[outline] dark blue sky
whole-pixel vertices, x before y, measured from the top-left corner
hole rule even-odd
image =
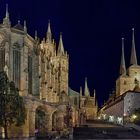
[[[10,17],[12,25],[16,24],[18,19],[20,19],[22,23],[25,18],[27,20],[28,32],[34,37],[34,30],[38,30],[38,33],[41,38],[45,36],[47,29],[48,18],[51,20],[51,24],[53,36],[58,43],[59,32],[63,31],[63,39],[65,48],[68,52],[70,56],[70,87],[75,90],[79,90],[80,85],[84,85],[84,78],[87,77],[90,90],[93,94],[94,87],[97,91],[97,97],[100,104],[107,99],[109,94],[114,87],[115,89],[115,81],[119,74],[119,70],[121,51],[121,38],[124,37],[125,39],[125,54],[127,63],[127,67],[129,66],[131,43],[131,28],[134,27],[135,29],[136,41],[136,45],[138,60],[140,62],[140,23],[140,0],[0,0],[0,18],[1,22],[5,12],[5,3],[9,4]]]

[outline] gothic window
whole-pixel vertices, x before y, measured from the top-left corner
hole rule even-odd
[[[77,103],[77,98],[75,96],[74,100],[74,104],[76,107]]]
[[[19,90],[20,86],[20,65],[21,61],[20,63],[21,59],[20,47],[18,43],[15,43],[13,47],[13,80],[15,83],[15,85]]]
[[[5,50],[2,46],[0,49],[0,71],[3,71],[5,64]]]
[[[32,57],[30,56],[28,56],[28,93],[31,94],[32,94]]]
[[[128,82],[124,81],[124,85],[128,84],[126,83]]]
[[[134,82],[136,86],[137,85],[139,84],[139,81],[135,78]]]
[[[5,62],[5,53],[4,42],[3,44],[4,40],[4,37],[1,33],[0,36],[0,71],[3,71],[4,70]]]

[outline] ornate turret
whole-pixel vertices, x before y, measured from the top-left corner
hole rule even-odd
[[[48,27],[47,34],[46,38],[47,36],[47,41],[51,41],[50,42],[52,41],[52,36],[50,24],[50,19],[48,22]]]
[[[11,25],[9,17],[8,6],[8,4],[6,4],[6,12],[4,20],[3,18],[3,23],[6,27],[10,27]]]
[[[27,33],[27,31],[26,20],[24,20],[24,32]]]
[[[120,71],[120,75],[125,75],[126,73],[125,59],[124,54],[124,38],[122,38],[122,53],[121,60]]]
[[[38,39],[37,30],[35,30],[35,40],[37,40]]]
[[[94,88],[94,98],[96,98],[96,90]]]
[[[94,88],[94,99],[95,107],[97,102],[96,99],[96,90]]]
[[[134,32],[134,28],[132,28],[132,46],[131,55],[130,64],[133,65],[137,65],[137,59],[135,47],[135,39]]]
[[[85,78],[85,88],[84,95],[86,96],[90,96],[89,88],[88,87],[87,82],[87,78]]]
[[[82,98],[82,87],[80,85],[80,95]]]
[[[62,37],[62,33],[60,33],[60,37],[59,44],[58,48],[57,55],[64,55],[64,49]]]

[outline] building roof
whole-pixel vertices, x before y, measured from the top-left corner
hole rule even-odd
[[[127,93],[128,95],[131,91],[131,93],[140,94],[140,91],[138,91],[132,90],[134,91],[130,90],[121,95],[115,98],[113,99],[115,100],[108,101],[102,108],[101,106],[101,110],[104,106],[104,109],[106,109],[114,105],[123,100]]]
[[[24,28],[21,24],[19,20],[18,21],[18,22],[13,28],[23,31],[24,31]]]
[[[73,90],[69,87],[68,94],[70,96],[79,96],[80,95],[79,92],[77,92]]]

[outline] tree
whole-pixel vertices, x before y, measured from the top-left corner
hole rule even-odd
[[[19,93],[18,89],[15,86],[14,82],[9,82],[8,78],[5,72],[0,72],[0,126],[4,128],[5,138],[8,138],[8,130],[7,130],[9,125],[13,124],[17,126],[21,126],[25,122],[26,114],[24,102],[23,97],[20,96]]]
[[[138,109],[135,109],[133,113],[130,117],[130,121],[138,125],[140,125],[140,108],[136,108]]]

